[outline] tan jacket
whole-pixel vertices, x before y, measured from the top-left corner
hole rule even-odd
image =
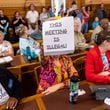
[[[86,43],[86,39],[85,39],[83,34],[80,32],[76,33],[75,31],[74,37],[75,49],[78,50],[76,49],[85,50],[87,48],[89,48],[89,44]]]

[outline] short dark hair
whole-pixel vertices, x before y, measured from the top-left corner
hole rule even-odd
[[[31,8],[31,6],[35,6],[34,7],[36,6],[32,3],[30,4],[29,5],[29,11]]]
[[[97,45],[101,45],[105,40],[109,42],[110,42],[110,32],[108,31],[102,30],[104,31],[102,31],[95,35],[95,42]]]

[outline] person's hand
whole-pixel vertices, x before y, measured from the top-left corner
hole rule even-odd
[[[6,108],[7,109],[15,109],[16,105],[17,107],[18,100],[16,98],[12,97],[10,97],[7,103]]]
[[[22,19],[21,15],[20,17],[19,15],[19,19]]]
[[[94,45],[90,45],[90,48],[94,48]]]
[[[57,84],[47,88],[43,93],[42,91],[42,94],[47,95],[56,91],[59,89],[64,87],[64,83],[59,83],[61,84]]]
[[[106,71],[100,73],[97,75],[109,76],[110,74],[110,72]]]

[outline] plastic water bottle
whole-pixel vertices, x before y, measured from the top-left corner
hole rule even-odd
[[[77,103],[78,99],[78,95],[79,83],[79,77],[77,76],[72,76],[70,79],[70,89],[69,98],[69,102],[73,104]]]
[[[37,56],[33,50],[31,54],[32,59],[35,59]]]
[[[26,56],[29,62],[31,62],[31,52],[30,47],[26,47]]]

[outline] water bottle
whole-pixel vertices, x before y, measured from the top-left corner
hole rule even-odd
[[[79,77],[77,76],[72,76],[70,79],[70,89],[69,98],[69,102],[73,104],[76,103],[77,103],[78,99],[78,95],[79,81]]]
[[[33,50],[31,54],[32,59],[36,59],[36,55],[37,56],[35,52]]]
[[[13,86],[13,80],[11,79],[9,79],[8,85],[8,89],[9,87],[11,89]]]
[[[31,52],[30,47],[26,47],[26,56],[28,61],[31,62]]]

